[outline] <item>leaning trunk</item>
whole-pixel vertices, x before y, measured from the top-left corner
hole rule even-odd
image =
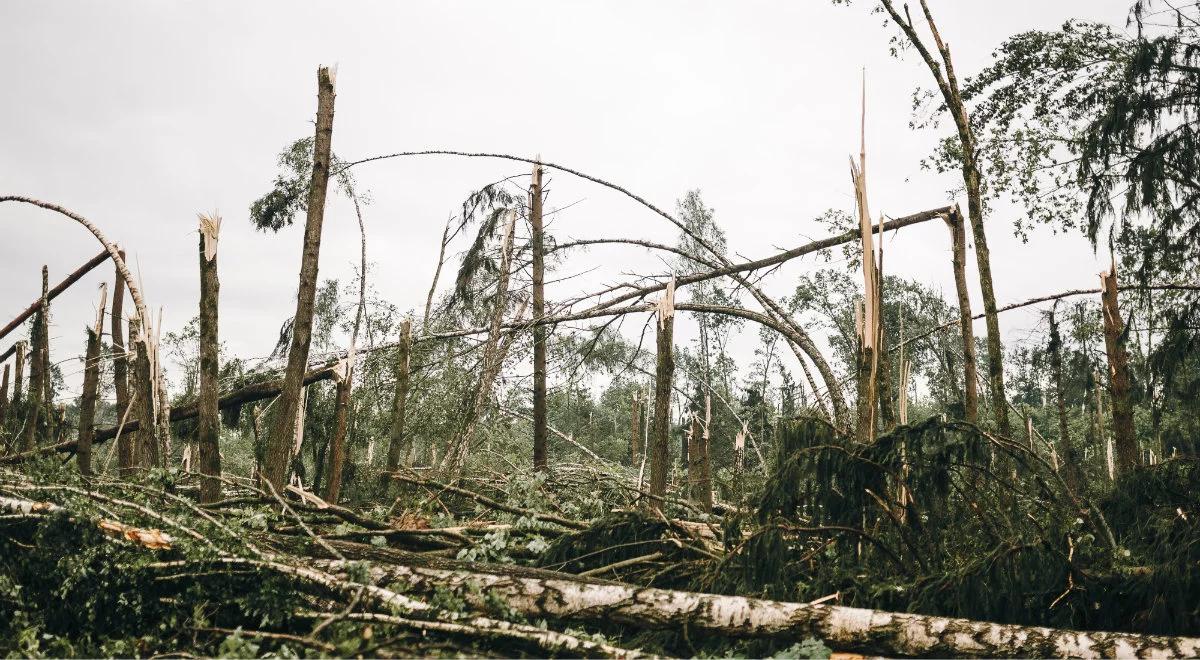
[[[292,333],[283,387],[264,458],[263,475],[279,491],[286,486],[303,377],[307,365],[310,346],[324,210],[330,170],[330,158],[335,95],[333,78],[328,68],[318,69],[318,101],[312,171],[307,202],[306,222],[300,271],[296,312],[293,318]]]

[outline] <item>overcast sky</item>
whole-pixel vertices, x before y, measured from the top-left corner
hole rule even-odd
[[[347,160],[404,150],[448,149],[537,155],[619,183],[669,211],[688,189],[699,189],[727,232],[731,251],[755,259],[826,235],[813,219],[829,208],[853,210],[846,157],[858,149],[860,76],[865,66],[868,89],[867,139],[872,210],[898,216],[946,204],[959,180],[919,169],[939,133],[910,130],[912,91],[931,79],[915,54],[896,60],[887,53],[892,32],[863,0],[846,8],[821,0],[781,2],[408,2],[404,3],[0,2],[0,59],[8,64],[0,121],[0,192],[52,200],[86,216],[122,245],[141,274],[149,306],[165,308],[165,330],[177,330],[197,313],[196,212],[218,209],[222,216],[220,333],[234,353],[248,358],[269,353],[281,322],[293,313],[302,228],[259,234],[248,223],[248,206],[271,185],[280,149],[313,131],[316,67],[338,65],[334,151]],[[365,217],[376,288],[404,310],[422,307],[444,222],[471,189],[528,168],[508,162],[426,156],[363,166],[356,175],[375,198]],[[1069,16],[1123,24],[1129,0],[930,1],[961,77],[979,71],[1005,37],[1028,29],[1057,27]],[[37,298],[42,264],[49,264],[52,284],[100,250],[94,238],[66,219],[31,207],[3,204],[0,314],[5,322]],[[999,304],[1076,287],[1095,287],[1101,265],[1084,239],[1038,230],[1027,245],[1012,235],[1013,209],[1001,207],[987,220]],[[674,228],[624,197],[561,173],[552,173],[554,207],[578,201],[555,219],[559,239],[625,236],[674,243]],[[953,295],[947,232],[931,222],[887,238],[887,272],[917,278]],[[570,260],[560,275],[599,268],[550,292],[550,299],[622,279],[622,272],[663,273],[661,259],[638,248],[599,247]],[[52,345],[55,361],[81,353],[99,283],[113,274],[105,265],[55,301]],[[351,278],[358,258],[358,233],[350,205],[337,199],[328,206],[321,257],[321,278]],[[776,272],[767,288],[780,295],[817,262],[805,257]],[[1034,312],[1004,315],[1007,338],[1017,339],[1038,320]],[[19,336],[0,339],[1,351]]]

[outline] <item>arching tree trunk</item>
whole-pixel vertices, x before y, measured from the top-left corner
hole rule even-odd
[[[219,342],[218,331],[219,297],[218,258],[217,250],[221,220],[218,216],[199,216],[199,266],[200,274],[199,333],[199,381],[197,446],[201,478],[200,503],[217,502],[221,492],[221,461],[219,443],[220,426],[219,407]]]
[[[330,171],[330,160],[335,94],[333,77],[327,67],[318,68],[318,102],[312,172],[308,194],[305,230],[301,262],[296,312],[293,318],[292,334],[284,383],[264,456],[263,475],[279,491],[286,486],[303,377],[307,364],[310,346],[324,210]]]

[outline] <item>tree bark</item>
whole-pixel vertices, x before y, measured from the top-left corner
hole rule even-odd
[[[87,337],[83,386],[79,409],[79,422],[76,458],[80,473],[85,476],[92,475],[92,444],[95,430],[94,426],[95,414],[98,398],[100,351],[107,292],[106,285],[102,291],[94,326],[87,329]]]
[[[835,649],[893,656],[928,657],[1193,657],[1200,653],[1200,639],[1103,632],[1085,632],[826,605],[814,605],[613,584],[598,584],[572,579],[542,579],[411,566],[395,565],[371,568],[374,584],[401,583],[419,593],[429,594],[451,589],[475,609],[484,609],[497,600],[527,617],[622,625],[643,629],[686,629],[709,635],[797,640],[814,636]],[[322,562],[328,570],[344,569],[344,562]]]
[[[284,383],[264,459],[263,475],[278,491],[286,486],[303,377],[307,364],[310,346],[324,210],[330,170],[330,158],[335,95],[333,78],[328,68],[318,68],[318,99],[312,173],[308,195],[305,230],[300,271],[296,312],[293,318],[292,334]]]
[[[998,316],[990,264],[990,254],[983,222],[982,182],[978,165],[975,138],[964,102],[961,96],[949,49],[942,39],[925,0],[921,0],[921,5],[945,68],[944,72],[918,35],[912,23],[907,21],[896,11],[891,0],[880,0],[884,7],[918,51],[937,82],[946,106],[956,125],[961,149],[962,174],[968,199],[968,213],[974,241],[988,336],[988,373],[992,399],[993,413],[1000,435],[1011,436],[1003,369],[1003,349],[998,322]]]
[[[21,451],[32,451],[38,443],[39,432],[44,418],[48,426],[48,402],[44,399],[47,388],[48,370],[48,349],[44,342],[48,342],[48,266],[42,266],[42,292],[38,310],[31,331],[30,371],[27,421],[22,434]]]
[[[1108,369],[1117,469],[1118,473],[1125,473],[1135,468],[1140,462],[1140,451],[1134,429],[1133,408],[1130,393],[1131,388],[1127,354],[1124,337],[1125,326],[1119,310],[1117,273],[1114,259],[1110,272],[1101,273],[1103,323],[1108,364]]]
[[[546,325],[540,323],[533,325],[533,469],[543,471],[547,469],[547,449],[548,437]],[[544,273],[543,199],[542,190],[543,171],[540,165],[534,165],[530,193],[530,214],[532,246],[532,288],[533,320],[540,321],[545,315]]]
[[[411,451],[411,444],[406,434],[406,404],[410,383],[412,335],[412,321],[407,319],[401,325],[401,336],[396,365],[396,387],[394,395],[392,424],[390,431],[390,441],[386,466],[386,472],[394,472],[398,468],[402,454],[407,465]]]
[[[957,294],[960,326],[964,358],[964,387],[963,404],[964,420],[975,425],[978,421],[978,386],[977,365],[972,320],[971,307],[965,269],[966,255],[966,245],[964,221],[960,211],[956,208],[944,218],[951,233],[952,255],[952,262]]]
[[[119,266],[115,268],[110,331],[112,340],[114,388],[118,421],[129,411],[130,395],[125,336],[125,321],[123,313],[123,303],[125,295],[125,281],[120,272]],[[118,440],[117,452],[119,474],[127,475],[134,465],[134,452],[133,437],[123,434]],[[119,251],[122,261],[125,256],[124,251]]]
[[[336,379],[335,428],[328,453],[328,478],[324,492],[324,496],[327,501],[336,504],[340,496],[344,464],[346,456],[346,446],[352,375],[348,357],[342,370]]]
[[[200,487],[200,503],[217,502],[221,493],[221,474],[219,398],[219,297],[218,258],[217,249],[221,219],[215,216],[200,216],[199,245],[200,295],[199,312],[199,387],[197,407],[198,417],[197,446],[201,478]]]
[[[654,419],[650,452],[650,493],[653,496],[648,504],[655,509],[661,509],[661,497],[665,496],[668,467],[668,452],[670,428],[670,402],[674,365],[673,355],[674,287],[673,282],[668,285],[657,311],[656,336],[656,346],[657,358],[655,384]]]
[[[143,319],[135,315],[129,318],[128,333],[129,344],[134,350],[133,376],[131,380],[132,388],[133,407],[141,423],[132,440],[134,454],[133,467],[143,469],[159,466],[158,445],[155,435],[157,424],[155,417],[153,378],[148,346]]]

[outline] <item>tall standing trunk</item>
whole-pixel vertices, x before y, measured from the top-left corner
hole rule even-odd
[[[218,399],[219,347],[218,317],[219,313],[218,243],[221,220],[218,216],[200,215],[199,220],[199,259],[200,281],[199,324],[199,383],[197,444],[200,475],[200,503],[211,503],[219,500],[221,491],[221,460],[219,444],[220,424]]]
[[[118,422],[128,415],[130,400],[128,366],[129,362],[126,353],[125,330],[125,320],[123,316],[123,303],[125,295],[125,281],[117,265],[115,268],[110,328],[113,358],[113,378]],[[119,474],[127,475],[134,465],[134,439],[131,434],[123,433],[117,440],[117,450]],[[119,252],[122,261],[126,257],[123,250]]]
[[[36,445],[42,423],[48,424],[48,403],[45,398],[49,376],[48,369],[48,351],[46,346],[48,334],[48,266],[42,266],[42,294],[31,332],[30,372],[28,406],[29,411],[23,432],[21,445],[22,451],[31,451]]]
[[[674,296],[674,277],[672,279],[658,304],[657,315],[656,351],[657,355],[655,386],[654,417],[650,450],[650,494],[659,498],[664,497],[666,490],[668,463],[668,448],[670,429],[670,402],[674,365],[673,350]],[[661,510],[661,499],[651,499],[650,507]]]
[[[153,372],[150,359],[146,327],[143,320],[135,314],[129,317],[128,332],[128,343],[134,350],[132,386],[133,410],[140,424],[133,440],[133,467],[145,469],[159,466],[159,445],[154,432],[156,425],[154,416],[155,406],[155,396],[153,384]]]
[[[630,465],[636,467],[640,460],[640,447],[641,443],[640,420],[641,413],[640,406],[640,402],[636,391],[632,396],[631,419],[631,443],[630,450],[631,461]]]
[[[966,245],[964,220],[957,206],[944,218],[951,233],[952,261],[957,294],[960,327],[963,347],[964,365],[963,415],[965,420],[973,424],[978,423],[978,388],[977,363],[972,321],[972,314],[965,269],[966,255]]]
[[[988,374],[993,413],[1000,435],[1011,436],[1003,369],[1003,347],[1000,334],[990,261],[990,254],[983,222],[982,180],[979,168],[975,136],[959,87],[948,46],[943,41],[925,0],[920,3],[942,62],[937,62],[916,31],[915,26],[896,10],[891,0],[879,0],[891,17],[901,28],[922,57],[937,83],[945,104],[955,123],[960,145],[961,170],[968,201],[968,215],[971,224],[988,336]]]
[[[1116,451],[1116,465],[1118,473],[1126,473],[1140,464],[1140,451],[1134,429],[1128,357],[1124,336],[1125,328],[1118,304],[1118,284],[1115,259],[1110,270],[1101,274],[1103,323],[1107,356],[1114,439]]]
[[[876,262],[877,255],[874,245],[874,230],[871,223],[867,198],[864,140],[858,164],[851,159],[851,177],[855,188],[862,254],[861,258],[863,271],[864,295],[861,305],[856,308],[856,331],[858,342],[857,378],[858,392],[856,407],[857,414],[856,438],[859,443],[866,444],[874,440],[876,428],[876,412],[878,396],[878,373],[880,334],[882,326],[880,296],[880,264]],[[864,99],[864,124],[865,120],[865,103]]]
[[[702,423],[698,415],[693,416],[690,428],[687,435],[689,443],[689,456],[687,461],[689,489],[689,499],[700,506],[706,512],[712,512],[712,502],[711,469],[709,462],[709,426],[711,422],[711,408],[706,399],[705,421]]]
[[[102,291],[96,319],[94,326],[87,329],[87,339],[85,355],[85,366],[82,392],[79,411],[79,426],[76,458],[81,475],[88,476],[92,475],[92,447],[95,430],[94,423],[98,396],[100,352],[107,291],[106,286]]]
[[[530,213],[532,248],[533,355],[533,464],[535,470],[546,470],[548,462],[547,455],[548,430],[547,385],[546,326],[540,322],[545,317],[543,206],[542,184],[543,170],[540,163],[534,165],[530,193]]]
[[[406,404],[410,382],[412,334],[412,321],[406,318],[401,327],[401,335],[396,364],[396,387],[394,395],[392,424],[390,431],[390,441],[385,472],[393,472],[398,468],[402,454],[407,465],[411,451],[411,444],[406,433]]]
[[[322,67],[318,69],[318,98],[312,172],[307,202],[306,221],[300,270],[296,312],[293,318],[292,333],[284,382],[264,458],[263,475],[278,491],[286,487],[303,377],[307,364],[310,346],[324,210],[330,172],[330,158],[335,97],[333,77],[328,68]]]

